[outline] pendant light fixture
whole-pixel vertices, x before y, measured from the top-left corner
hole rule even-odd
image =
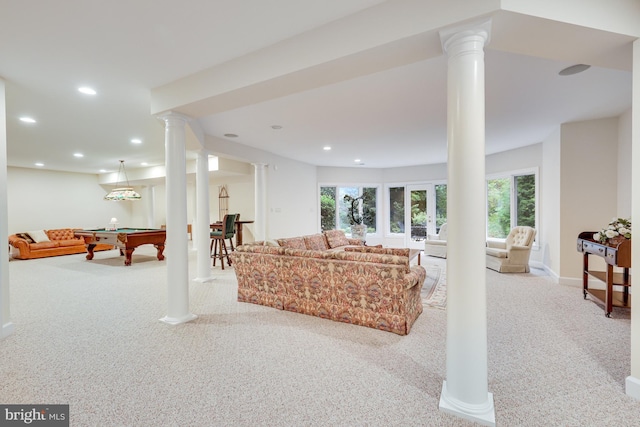
[[[139,200],[141,199],[141,196],[130,186],[124,165],[124,160],[120,160],[120,166],[118,172],[116,185],[114,189],[106,195],[104,196],[104,200],[116,201]],[[120,183],[120,176],[121,172],[124,173],[125,178],[127,186],[118,188],[118,184]]]

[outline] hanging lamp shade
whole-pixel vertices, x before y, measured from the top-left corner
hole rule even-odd
[[[116,187],[106,195],[104,196],[104,200],[115,201],[140,200],[141,198],[140,194],[138,193],[130,186],[124,165],[124,160],[120,160],[120,165],[117,178]],[[125,187],[119,187],[121,173],[124,173],[125,178],[127,186]]]

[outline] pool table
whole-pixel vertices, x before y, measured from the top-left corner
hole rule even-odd
[[[165,260],[163,254],[166,237],[166,230],[162,229],[119,228],[115,230],[107,230],[103,228],[98,229],[74,230],[75,237],[83,237],[87,252],[86,259],[89,260],[93,259],[93,251],[97,243],[104,244],[110,244],[116,246],[120,249],[120,254],[125,256],[125,266],[130,266],[131,262],[132,254],[136,247],[145,244],[152,244],[156,247],[158,260]]]

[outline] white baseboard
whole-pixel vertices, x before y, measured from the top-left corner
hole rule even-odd
[[[11,322],[5,323],[7,324],[2,325],[2,329],[0,333],[0,339],[3,339],[13,334],[15,330],[14,324]]]
[[[626,394],[638,400],[640,400],[640,379],[630,376],[628,376],[625,381],[626,390]]]
[[[195,281],[193,282],[203,283],[207,283],[216,280],[216,277],[214,276],[208,276],[210,277],[201,278],[199,277],[191,280]]]

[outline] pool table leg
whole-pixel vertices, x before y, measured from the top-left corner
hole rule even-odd
[[[157,244],[153,246],[155,246],[157,250],[157,259],[161,261],[165,259],[164,254],[163,256],[164,246],[165,245]]]
[[[132,254],[134,250],[134,248],[126,248],[125,251],[125,266],[130,266],[132,262]]]
[[[86,259],[88,260],[92,260],[94,256],[94,249],[96,245],[94,244],[87,244],[86,247],[87,252]]]

